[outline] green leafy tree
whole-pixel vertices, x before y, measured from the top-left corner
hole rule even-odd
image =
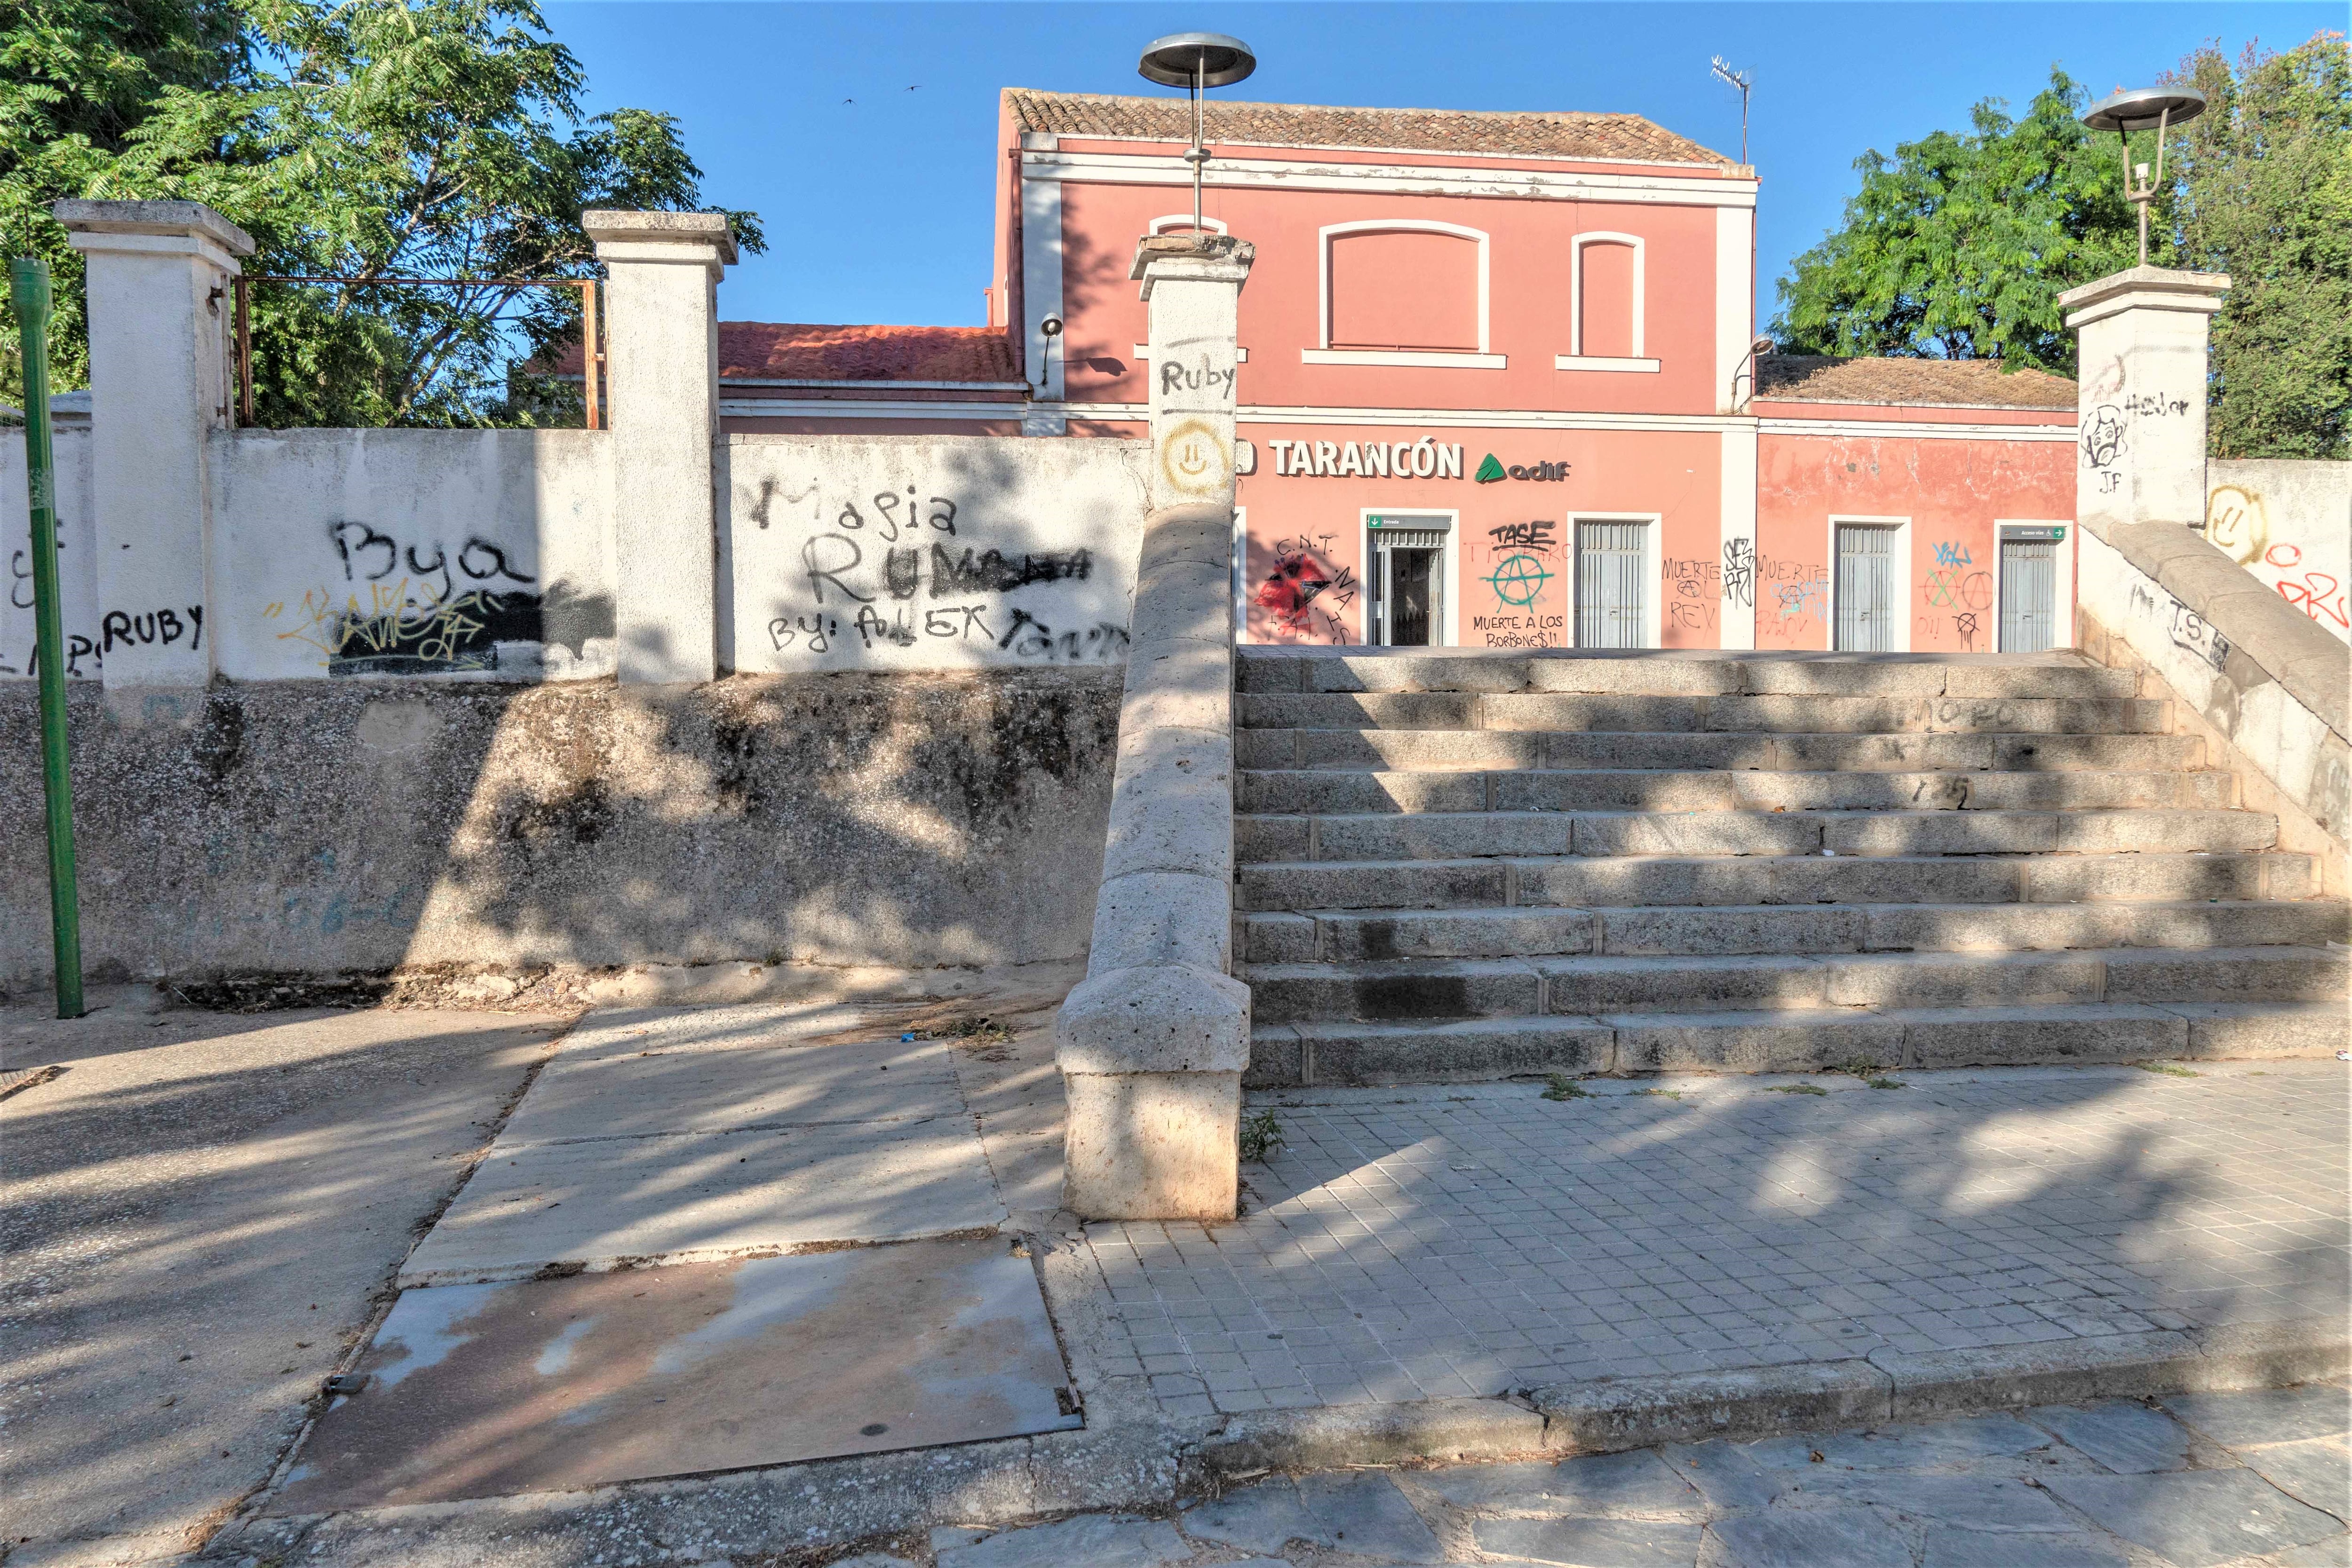
[[[2178,265],[2229,274],[2232,285],[2213,324],[2210,443],[2216,456],[2352,458],[2352,66],[2342,34],[2323,34],[2283,55],[2249,43],[2235,68],[2210,45],[2190,55],[2172,76],[2206,94],[2208,112],[2170,141],[2167,170],[2174,184],[2171,215]]]
[[[180,198],[205,202],[256,236],[252,274],[351,278],[329,285],[256,284],[252,298],[257,418],[268,424],[515,423],[576,418],[577,392],[527,373],[524,365],[580,332],[579,299],[573,290],[508,287],[488,279],[593,276],[593,248],[578,224],[582,210],[598,206],[698,209],[699,175],[668,116],[635,109],[584,120],[578,111],[583,75],[529,0],[235,0],[239,31],[222,80],[157,79],[113,150],[98,143],[56,169],[0,168],[0,216],[54,257],[64,245],[45,207],[58,195]],[[764,248],[755,214],[730,213],[742,248]],[[413,276],[462,282],[465,287],[403,287],[380,281]]]
[[[1873,149],[1855,162],[1861,188],[1846,204],[1842,226],[1799,257],[1778,288],[1781,309],[1772,329],[1785,351],[1803,353],[1998,359],[2005,369],[2023,366],[2072,374],[2075,350],[2056,301],[2063,291],[2135,262],[2136,218],[2121,190],[2118,153],[2114,140],[2096,141],[2079,122],[2087,94],[2056,68],[2021,119],[2012,119],[1998,99],[1980,101],[1972,111],[1972,134],[1937,133],[1897,147],[1892,161]]]

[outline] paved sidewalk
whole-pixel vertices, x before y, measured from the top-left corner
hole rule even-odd
[[[1551,1462],[1348,1471],[1265,1479],[1162,1520],[1094,1514],[998,1533],[944,1527],[898,1552],[850,1559],[865,1568],[929,1563],[940,1568],[1139,1568],[1215,1563],[1559,1564],[1580,1568],[2340,1568],[2352,1559],[2352,1447],[2347,1447],[2347,1389],[2333,1385],[2041,1408],[1865,1431],[1683,1445]]]
[[[1280,1121],[1285,1145],[1267,1164],[1244,1167],[1253,1210],[1235,1225],[1108,1224],[1087,1230],[1108,1306],[1094,1370],[1148,1394],[1171,1416],[1496,1394],[1560,1382],[2033,1343],[2343,1314],[2347,1297],[2347,1067],[2333,1061],[2199,1064],[2195,1069],[2038,1068],[1905,1074],[1903,1088],[1872,1089],[1854,1077],[1585,1081],[1586,1098],[1548,1102],[1535,1084],[1287,1092],[1251,1096]]]

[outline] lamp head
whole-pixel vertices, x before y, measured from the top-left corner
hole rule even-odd
[[[1213,33],[1197,32],[1173,35],[1155,40],[1142,51],[1138,72],[1147,79],[1163,86],[1215,88],[1236,84],[1253,74],[1257,61],[1247,45],[1237,38]]]
[[[2095,131],[2111,131],[2126,133],[2184,124],[2200,115],[2208,106],[2204,94],[2189,87],[2119,90],[2095,106],[2082,117],[2082,124]]]

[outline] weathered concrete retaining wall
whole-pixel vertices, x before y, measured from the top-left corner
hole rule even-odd
[[[2194,532],[2165,522],[2084,528],[2080,604],[2084,650],[2110,666],[2139,669],[2147,684],[2143,695],[2169,698],[2194,718],[2186,727],[2208,739],[2208,765],[2232,768],[2246,784],[2246,806],[2278,813],[2283,846],[2319,856],[2326,892],[2344,893],[2346,841],[2352,825],[2352,662],[2340,645]]]
[[[213,440],[214,529],[210,625],[218,672],[239,680],[418,674],[506,681],[607,676],[614,672],[612,448],[602,434],[583,431],[243,430],[215,432]]]
[[[98,976],[378,970],[405,964],[514,967],[728,961],[929,967],[1025,963],[1079,956],[1088,941],[1118,733],[1119,667],[736,679],[692,688],[359,680],[225,684],[197,696],[189,723],[126,723],[89,684],[73,689],[74,767],[88,963]],[[49,971],[37,713],[31,683],[0,685],[0,977],[22,984]]]
[[[721,660],[744,672],[1116,664],[1124,661],[1143,514],[1148,443],[1087,439],[1010,441],[996,436],[729,436],[719,444]]]
[[[2352,462],[2318,460],[2217,460],[2209,464],[2209,492],[2204,537],[2326,632],[2352,643],[2352,608],[2347,608],[2347,589],[2352,589]]]
[[[53,459],[57,497],[58,561],[68,675],[96,677],[99,619],[91,495],[92,440],[88,422],[53,423]],[[13,678],[29,681],[37,673],[34,601],[29,549],[27,478],[23,430],[13,427],[0,429],[0,520],[5,520],[7,566],[6,597],[0,603],[0,683]]]

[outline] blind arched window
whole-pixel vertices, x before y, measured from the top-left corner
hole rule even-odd
[[[1327,347],[1333,349],[1483,352],[1482,239],[1475,235],[1413,228],[1376,228],[1328,235]]]

